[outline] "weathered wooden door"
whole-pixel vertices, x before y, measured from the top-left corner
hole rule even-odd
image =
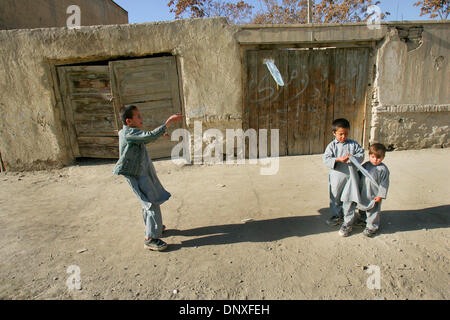
[[[123,125],[118,112],[123,106],[133,104],[138,107],[144,119],[144,130],[152,130],[161,125],[172,113],[181,113],[181,107],[178,83],[178,77],[175,57],[165,57],[161,58],[150,58],[127,60],[110,62],[109,65],[93,66],[62,66],[57,68],[69,135],[74,157],[118,158],[118,132]],[[177,142],[171,142],[169,138],[163,137],[147,145],[152,159],[170,156],[172,148]],[[170,129],[181,127],[175,125]]]
[[[347,118],[351,124],[350,137],[362,143],[365,109],[365,101],[367,84],[369,48],[333,48],[327,49],[249,50],[246,55],[247,77],[244,112],[244,130],[251,128],[256,130],[263,129],[279,129],[279,155],[315,154],[324,152],[326,146],[332,139],[331,124],[334,118]],[[264,62],[268,59],[273,60],[280,72],[285,86],[278,86]]]
[[[117,110],[126,105],[134,105],[138,107],[144,119],[144,130],[152,130],[164,123],[170,115],[181,112],[177,70],[175,57],[158,57],[132,60],[116,61],[110,62],[111,80],[115,105]],[[150,156],[153,158],[170,157],[172,149],[178,142],[171,142],[169,138],[163,137],[147,145]],[[174,129],[181,125],[173,125]]]
[[[65,112],[65,116],[74,157],[117,158],[119,154],[118,149],[118,140],[117,133],[118,127],[117,114],[112,103],[109,69],[108,66],[64,66],[58,68],[58,73],[61,91]]]

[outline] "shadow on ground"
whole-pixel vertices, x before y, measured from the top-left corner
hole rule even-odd
[[[76,158],[75,162],[69,165],[67,165],[67,167],[74,166],[98,166],[102,165],[115,164],[118,160],[118,158],[110,159],[98,158],[78,157],[80,158]],[[152,162],[156,162],[169,160],[172,158],[168,157],[163,158],[153,159],[152,158]]]
[[[381,212],[381,226],[378,234],[391,234],[399,232],[403,232],[426,229],[449,228],[450,226],[450,205],[443,205],[441,206],[433,207],[415,210],[389,210]],[[329,209],[324,208],[319,210],[320,215],[329,216]]]
[[[76,158],[76,161],[70,165],[66,166],[68,167],[73,166],[92,166],[114,164],[117,162],[117,159],[107,159],[97,158],[93,158],[79,157],[81,158]]]
[[[184,241],[179,245],[174,244],[170,246],[168,251],[173,251],[183,247],[193,247],[197,246],[230,244],[244,242],[269,242],[291,237],[299,237],[316,234],[332,232],[336,232],[339,227],[330,227],[324,222],[330,216],[330,212],[328,208],[324,208],[319,210],[320,215],[292,217],[286,217],[241,223],[202,227],[192,229],[182,230],[170,229],[166,231],[165,236],[176,236],[197,237]],[[446,228],[450,227],[450,205],[445,205],[441,206],[416,210],[406,210],[382,211],[380,234],[390,234],[398,232],[403,232],[426,229]],[[354,233],[362,232],[363,228],[354,227]]]

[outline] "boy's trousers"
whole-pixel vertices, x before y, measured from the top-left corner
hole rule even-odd
[[[152,189],[151,181],[149,176],[124,176],[127,180],[134,192],[140,200],[142,205],[142,210],[145,227],[145,235],[147,238],[158,239],[162,236],[162,217],[160,208],[159,204],[152,203],[148,200],[149,196],[147,196]]]
[[[343,214],[344,220],[343,225],[347,226],[351,226],[355,220],[356,217],[355,214],[356,205],[358,205],[354,202],[343,202],[342,209],[343,207]]]
[[[375,206],[370,210],[364,211],[360,211],[361,218],[364,219],[365,217],[366,224],[366,228],[367,228],[374,231],[379,229],[380,223],[381,203],[381,202],[375,203]]]
[[[345,186],[348,180],[348,175],[340,172],[329,172],[329,189],[330,205],[330,209],[333,215],[343,217],[343,203],[341,200],[342,193]]]

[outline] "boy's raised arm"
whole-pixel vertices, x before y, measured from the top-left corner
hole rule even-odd
[[[128,142],[143,143],[147,144],[155,140],[166,133],[167,128],[173,123],[181,121],[183,117],[181,114],[174,114],[167,119],[165,123],[161,126],[152,131],[143,131],[137,128],[130,127],[130,130],[126,132],[125,137]]]
[[[129,142],[141,143],[145,143],[146,144],[155,140],[164,134],[166,130],[166,124],[165,124],[161,126],[152,131],[143,131],[137,128],[130,128],[125,134],[125,139]]]
[[[182,120],[183,116],[182,114],[175,114],[173,115],[172,115],[166,120],[165,124],[168,128],[172,123],[174,123],[178,122]]]

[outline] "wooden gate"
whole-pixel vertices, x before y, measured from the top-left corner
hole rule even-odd
[[[64,66],[58,67],[58,73],[68,129],[74,157],[118,158],[118,132],[123,125],[118,112],[123,106],[133,104],[138,107],[144,119],[144,130],[152,130],[161,125],[172,113],[181,113],[178,79],[175,57],[161,57],[108,62],[110,65],[94,66]],[[166,138],[162,138],[153,143],[146,145],[152,158],[170,157],[172,147],[175,143]]]
[[[333,138],[330,125],[335,118],[347,118],[351,124],[350,137],[362,143],[364,125],[366,90],[368,79],[368,70],[369,48],[328,48],[321,49],[248,50],[246,56],[247,77],[244,112],[244,130],[251,128],[256,130],[263,129],[279,129],[279,155],[294,155],[323,153],[327,145]],[[273,60],[280,72],[285,86],[278,86],[265,63],[266,59]]]

